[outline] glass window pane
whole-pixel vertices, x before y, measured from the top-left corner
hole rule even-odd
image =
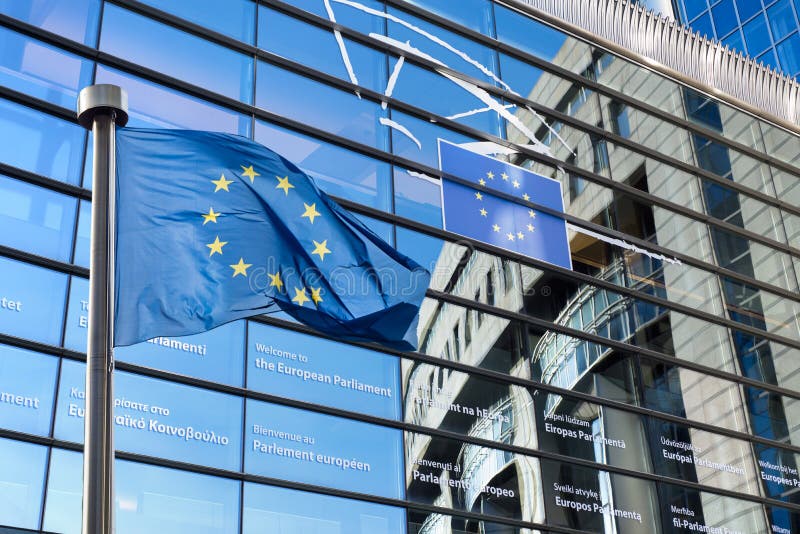
[[[391,199],[390,168],[388,164],[313,137],[309,136],[266,122],[256,121],[255,132],[255,140],[270,148],[295,164],[312,177],[317,185],[328,194],[344,198],[388,212],[391,208]]]
[[[119,460],[115,465],[116,530],[117,534],[131,534],[163,532],[173,534],[226,534],[238,531],[240,507],[240,482],[232,480]]]
[[[757,496],[760,492],[756,468],[753,461],[751,445],[747,442],[696,429],[691,427],[648,417],[648,428],[647,437],[655,473],[683,480],[694,481],[718,488]]]
[[[792,489],[800,483],[800,475],[798,471],[799,462],[797,455],[787,450],[767,447],[759,444],[754,446],[758,461],[757,467],[767,495],[775,499],[797,503],[793,495]]]
[[[249,103],[252,97],[253,69],[252,59],[246,56],[110,4],[105,6],[103,13],[103,23],[100,42],[100,49],[128,60],[237,100]]]
[[[446,506],[457,510],[478,511],[492,516],[529,521],[540,520],[543,506],[548,524],[595,532],[660,532],[656,524],[659,518],[656,487],[653,482],[556,461],[546,460],[473,444],[406,432],[408,474],[407,480],[409,500],[428,505]],[[604,527],[606,516],[612,523],[631,527],[617,529]],[[533,495],[538,496],[536,505],[530,501]],[[597,454],[602,454],[602,447],[596,444]]]
[[[597,81],[606,86],[624,93],[680,118],[685,120],[684,93],[684,88],[678,84],[623,59],[604,52],[593,63]]]
[[[120,450],[231,470],[240,470],[241,446],[242,398],[124,372],[115,372],[115,447]],[[54,438],[83,443],[84,431],[85,364],[74,361],[63,361],[60,379]]]
[[[544,72],[533,66],[505,55],[501,55],[500,59],[504,81],[510,85],[513,90],[521,94],[528,99],[579,119],[586,123],[596,124],[600,122],[597,107],[594,103],[593,92],[581,84],[571,81],[549,72]],[[539,117],[533,123],[526,123],[535,130],[542,126],[542,121]],[[519,110],[513,107],[508,110],[519,116]]]
[[[44,523],[43,527],[44,531],[68,534],[81,534],[82,478],[82,453],[53,448],[52,451],[47,483],[47,497],[45,505]],[[115,481],[120,480],[115,476]]]
[[[780,66],[787,75],[794,76],[800,69],[800,34],[795,33],[776,46],[776,51],[780,61]]]
[[[6,258],[0,257],[0,329],[3,333],[54,345],[59,345],[66,292],[67,275]]]
[[[58,363],[58,358],[6,345],[0,345],[0,425],[7,429],[45,436],[49,435]]]
[[[0,522],[4,525],[32,529],[37,529],[41,507],[46,466],[47,448],[43,446],[19,442],[0,438],[0,518]]]
[[[440,180],[417,172],[394,167],[395,214],[438,228],[442,228],[441,199],[441,191]]]
[[[123,72],[99,64],[95,83],[105,83],[117,85],[125,88],[129,96],[129,126],[135,127],[195,129],[226,132],[246,136],[250,136],[251,122],[250,117],[221,107]]]
[[[248,483],[244,484],[244,503],[242,523],[243,534],[262,534],[266,525],[270,525],[282,534],[403,534],[405,530],[405,511],[399,508],[282,488]]]
[[[441,74],[410,64],[405,64],[398,79],[392,95],[402,101],[444,117],[455,120],[463,125],[483,131],[495,136],[501,137],[500,127],[501,119],[499,113],[488,108],[486,104],[474,95]],[[509,110],[513,113],[515,106],[511,105]]]
[[[423,120],[396,110],[391,110],[391,116],[392,120],[406,130],[406,132],[396,127],[391,129],[392,151],[397,155],[407,158],[420,164],[434,168],[438,168],[438,138],[445,139],[456,144],[479,141],[478,140],[426,120]]]
[[[67,348],[79,352],[85,352],[87,348],[88,335],[89,285],[89,279],[73,276],[70,279],[69,297],[67,307],[67,317],[65,327],[64,340],[63,345]]]
[[[157,337],[148,341],[125,347],[116,347],[115,356],[118,360],[185,375],[241,387],[244,364],[244,321],[226,324],[204,333],[180,337]],[[89,286],[88,279],[72,276],[64,342],[65,347],[80,352],[85,352],[87,347]]]
[[[531,91],[538,83],[544,73],[541,69],[508,55],[502,53],[499,55],[500,67],[503,80],[515,91],[525,97],[536,101],[536,98],[530,96]],[[547,73],[548,77],[555,77],[553,74]]]
[[[732,49],[736,51],[740,51],[746,53],[747,51],[745,47],[741,32],[737,30],[722,40],[723,44],[728,46]]]
[[[123,534],[165,532],[180,534],[226,534],[239,531],[240,483],[237,481],[126,461],[116,460],[114,468],[116,533]],[[44,530],[66,534],[79,534],[81,529],[82,473],[82,454],[54,448],[52,454],[44,521]]]
[[[713,16],[714,24],[717,36],[722,36],[726,35],[738,25],[736,14],[733,5],[733,0],[723,0],[714,6],[711,11]]]
[[[781,68],[776,57],[774,49],[769,48],[765,53],[755,59],[758,61],[764,63],[764,64],[773,68],[773,70],[781,70]]]
[[[541,530],[515,530],[507,525],[498,523],[485,518],[478,520],[470,518],[448,515],[437,512],[431,512],[408,509],[408,532],[412,533],[443,532],[449,534],[464,534],[475,531],[489,533],[521,533],[534,532],[538,534],[555,534],[551,531]]]
[[[696,17],[700,13],[707,8],[706,0],[679,0],[679,3],[684,7],[683,11],[685,16],[685,20],[688,21]],[[754,0],[746,0],[745,1],[751,2]]]
[[[0,12],[29,23],[58,35],[92,46],[96,43],[97,26],[101,0],[72,0],[68,2],[53,2],[49,0],[29,0],[22,2],[18,0],[0,0]]]
[[[710,14],[707,11],[695,20],[691,22],[691,26],[692,30],[710,39],[715,37],[714,28],[713,28]]]
[[[0,42],[4,43],[0,51],[0,81],[2,85],[28,95],[45,100],[72,110],[76,109],[77,91],[90,84],[93,64],[89,61],[5,28],[0,28]]]
[[[748,51],[751,56],[757,56],[771,45],[769,33],[765,19],[760,13],[757,17],[743,26],[743,31]]]
[[[431,12],[439,15],[451,21],[469,28],[489,36],[493,36],[494,32],[492,17],[492,3],[488,0],[460,0],[456,3],[451,0],[410,0],[409,3],[417,5]]]
[[[79,210],[73,260],[73,264],[88,268],[90,261],[90,245],[91,223],[91,205],[89,201],[81,200]]]
[[[333,32],[304,22],[273,9],[259,6],[259,24],[258,43],[259,47],[309,67],[338,77],[347,81],[351,81],[341,52]],[[375,91],[383,93],[387,82],[387,58],[384,53],[348,39],[343,39],[350,63],[359,85]],[[302,39],[297,39],[296,35],[302,35]]]
[[[518,48],[547,61],[553,61],[567,40],[567,35],[553,28],[515,11],[499,5],[495,5],[495,12],[498,40]]]
[[[767,16],[769,21],[773,39],[776,43],[791,32],[797,29],[797,25],[794,16],[793,10],[789,0],[780,0],[767,10]]]
[[[770,532],[765,523],[764,511],[760,504],[753,502],[699,491],[674,485],[661,483],[659,487],[661,506],[666,512],[662,514],[662,532],[670,532],[688,530],[696,524],[700,528],[704,527],[709,531],[715,530],[719,532]],[[674,529],[675,524],[680,525],[680,530]]]
[[[145,342],[130,346],[115,348],[115,357],[120,361],[124,361],[144,366],[236,386],[242,386],[244,365],[244,320],[222,325],[207,332],[194,335],[174,338],[164,337],[157,337]]]
[[[0,161],[13,166],[71,184],[78,184],[83,162],[84,142],[86,130],[76,124],[71,123],[6,100],[0,100],[0,131],[14,132],[13,136],[7,137],[0,145]]]
[[[259,401],[247,400],[247,438],[245,450],[245,471],[254,474],[394,498],[403,498],[402,449],[401,434],[399,430]]]
[[[736,4],[738,9],[739,15],[740,20],[743,22],[747,20],[760,10],[762,9],[761,2],[758,0],[736,0]]]
[[[0,205],[0,228],[4,229],[0,236],[0,244],[63,261],[69,261],[77,199],[0,175],[0,197],[3,201]]]
[[[148,4],[187,20],[246,43],[252,44],[255,27],[255,3],[251,0],[143,0],[143,3]]]
[[[430,272],[435,273],[437,265],[437,261],[443,249],[444,241],[435,237],[422,234],[406,228],[396,227],[396,247],[399,251],[408,256]]]
[[[394,227],[389,223],[383,221],[350,211],[348,212],[352,214],[369,229],[387,243],[393,246],[395,245],[394,234]]]
[[[443,63],[451,68],[488,83],[496,83],[497,71],[497,63],[496,54],[488,47],[394,8],[390,7],[388,13],[403,21],[403,24],[389,20],[387,29],[389,37],[403,43],[410,41],[415,48]],[[446,42],[448,47],[441,45],[430,37]],[[465,53],[473,61],[466,61],[463,56]],[[409,29],[409,25],[413,26],[416,30]],[[460,10],[462,5],[458,4]],[[455,49],[458,53],[451,51]]]
[[[387,114],[378,104],[312,80],[264,62],[258,62],[258,84],[256,98],[256,105],[267,110],[354,141],[386,150],[387,146],[385,129],[378,120]]]
[[[268,325],[250,323],[248,333],[248,388],[262,392],[392,419],[400,418],[399,365],[396,357]]]
[[[800,524],[800,516],[796,513],[783,508],[777,507],[765,506],[766,513],[768,518],[768,527],[772,533],[791,534],[792,532],[792,527]]]
[[[365,34],[373,33],[385,34],[385,26],[384,19],[347,4],[341,4],[335,1],[330,3],[336,22]],[[324,2],[317,0],[287,0],[287,4],[293,5],[328,20],[328,14]],[[383,2],[376,0],[358,0],[358,3],[374,11],[385,12]]]

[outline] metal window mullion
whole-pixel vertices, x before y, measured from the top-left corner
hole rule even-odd
[[[455,432],[392,420],[369,417],[353,417],[361,414],[327,408],[328,415],[340,416],[376,425],[393,427],[406,432],[426,435],[430,437],[455,441],[489,449],[508,452],[526,457],[534,457],[567,465],[574,465],[656,483],[668,484],[766,505],[780,506],[785,509],[800,511],[800,504],[787,503],[770,498],[747,494],[665,476],[607,464],[537,449],[532,449],[462,434]],[[153,465],[173,467],[185,471],[205,473],[236,480],[247,481],[252,478],[272,481],[271,477],[248,474],[243,472],[155,457],[133,452],[117,451],[117,459],[138,461]],[[0,430],[0,437],[36,442],[46,440],[53,446],[72,445],[78,450],[82,449],[81,444],[48,438],[43,438],[13,431]],[[280,403],[302,409],[310,409],[318,413],[322,407],[300,402],[282,402],[286,399],[277,398]],[[414,503],[406,499],[398,506],[404,506]],[[311,491],[319,492],[320,487],[313,485]],[[390,499],[395,506],[400,499]],[[304,486],[312,486],[305,483],[290,483]],[[362,494],[356,494],[356,498],[363,500]],[[346,490],[338,490],[344,493],[353,493]]]
[[[286,125],[294,123],[299,126],[288,126],[306,132],[316,130],[313,134],[330,140],[334,136],[278,115],[209,91],[121,59],[103,52],[91,52],[105,63],[200,98],[235,110],[239,112]],[[765,245],[800,257],[800,251],[795,251],[790,246],[764,237],[755,233],[683,207],[661,198],[652,196],[591,172],[563,162],[555,158],[544,156],[523,148],[520,152],[533,159],[554,166],[570,167],[571,172],[583,175],[586,179],[613,189],[620,189],[628,193],[705,223],[719,226],[733,233],[743,235],[752,241],[761,242]],[[425,120],[434,120],[457,132],[494,141],[500,140],[503,145],[511,142],[482,131],[467,127],[429,112],[384,96],[374,91],[359,88],[336,77],[320,73],[271,53],[258,51],[256,57],[311,77],[329,85],[348,91],[357,91],[377,102],[388,101],[391,105]],[[382,151],[375,149],[368,151],[355,147],[357,151],[385,160],[389,159]],[[58,115],[64,116],[66,110],[46,103]],[[347,139],[336,143],[354,150],[354,144]],[[421,168],[414,162],[408,162],[402,165],[412,168]],[[647,152],[649,156],[659,159],[664,157],[655,152]],[[687,163],[689,173],[698,174],[699,169],[694,169]],[[718,180],[725,180],[705,171],[701,171]],[[614,135],[600,130],[597,134],[607,136]],[[20,99],[22,94],[11,91],[12,95]],[[438,176],[438,171],[422,170]],[[735,181],[723,184],[729,188]],[[673,165],[680,166],[680,162],[676,160]],[[5,16],[0,14],[0,24]],[[391,161],[404,159],[394,157]],[[769,201],[768,197],[762,200]]]
[[[388,154],[376,148],[362,145],[326,132],[236,101],[240,107],[256,116],[325,139],[352,150],[399,165],[437,176],[443,175],[440,171],[394,155]],[[676,204],[650,195],[626,184],[620,184],[600,175],[594,175],[593,178],[596,183],[618,189],[647,203],[651,203],[698,221],[722,227],[735,234],[742,234],[742,229],[726,223],[722,223]],[[654,250],[658,250],[710,273],[718,273],[741,281],[787,299],[796,299],[797,295],[790,291],[746,276],[724,268],[670,250],[648,242],[640,245]],[[26,180],[88,199],[91,195],[87,190],[38,176],[27,171],[21,171],[0,162],[0,169],[23,176]],[[601,233],[611,235],[621,235],[617,231],[603,227],[567,214],[564,218],[582,227],[590,227]],[[37,105],[39,101],[14,92],[20,99],[24,99],[26,105]],[[584,176],[592,175],[578,168],[574,173]],[[0,87],[0,96],[8,91]],[[640,241],[635,238],[625,237],[629,241]],[[548,164],[558,165],[559,161],[556,161]],[[790,248],[785,245],[781,248]]]
[[[388,350],[378,347],[379,351],[421,363],[449,369],[503,384],[520,386],[644,416],[648,416],[689,427],[697,428],[714,434],[726,436],[767,446],[800,453],[800,447],[786,443],[686,418],[655,410],[560,387],[540,382],[429,355]],[[364,422],[405,429],[412,428],[412,424],[370,415],[278,396],[234,386],[124,362],[119,362],[116,368],[141,375],[256,400],[275,403],[301,409],[309,409],[323,414],[346,417]],[[0,342],[25,346],[42,352],[55,351],[68,359],[85,362],[85,354],[63,348],[49,346],[0,334]],[[261,316],[251,319],[255,322],[277,326],[291,330],[330,339],[302,325],[275,318]],[[648,356],[646,351],[631,351],[622,349],[626,354]],[[361,343],[350,343],[374,351],[376,347]],[[680,366],[680,362],[673,358],[666,358],[672,361],[671,365]],[[717,371],[708,375],[714,376],[725,373]],[[523,318],[517,322],[524,323],[528,322]],[[481,308],[491,308],[487,304]],[[509,311],[506,316],[514,316]]]

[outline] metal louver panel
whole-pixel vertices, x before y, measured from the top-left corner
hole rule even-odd
[[[650,10],[626,0],[505,0],[511,5],[526,6],[545,19],[558,18],[577,34],[587,31],[606,41],[612,49],[625,53],[633,59],[645,59],[644,63],[669,76],[675,77],[758,115],[768,114],[797,133],[800,122],[800,107],[798,103],[800,84],[793,79],[765,65],[736,52],[716,41],[708,39]]]

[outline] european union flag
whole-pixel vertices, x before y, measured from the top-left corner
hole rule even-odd
[[[439,139],[440,165],[442,171],[475,185],[468,186],[446,178],[442,179],[444,218],[446,230],[569,269],[572,267],[565,220],[559,217],[538,211],[527,205],[495,196],[491,192],[499,192],[564,213],[560,182],[490,157],[481,155]]]
[[[115,346],[124,346],[160,336],[179,336],[201,332],[240,318],[281,310],[319,331],[343,339],[377,342],[398,349],[416,349],[418,312],[431,275],[412,260],[396,251],[325,195],[301,169],[265,147],[239,136],[210,132],[124,128],[117,131],[117,216]]]

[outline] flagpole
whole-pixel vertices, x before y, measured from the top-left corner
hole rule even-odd
[[[89,312],[85,399],[82,534],[111,534],[114,529],[113,469],[114,452],[113,439],[113,342],[115,211],[115,127],[127,124],[127,93],[119,86],[100,84],[84,88],[79,94],[77,110],[79,124],[93,132],[93,171]]]

